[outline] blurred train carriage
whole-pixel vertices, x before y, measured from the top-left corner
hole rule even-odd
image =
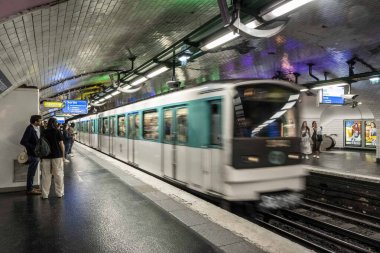
[[[201,86],[171,93],[75,120],[78,130],[78,141],[158,176],[199,192],[228,201],[257,201],[264,194],[283,191],[296,192],[304,189],[305,172],[300,163],[299,140],[297,136],[299,123],[297,106],[299,91],[295,86],[285,82],[270,80],[229,80],[209,83]]]

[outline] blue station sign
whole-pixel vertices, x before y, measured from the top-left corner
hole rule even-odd
[[[87,102],[86,100],[63,100],[64,106],[62,109],[62,113],[67,114],[86,114],[88,113]]]

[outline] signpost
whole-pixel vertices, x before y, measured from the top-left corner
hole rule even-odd
[[[62,113],[67,114],[86,114],[88,113],[87,102],[86,100],[64,100],[63,103],[64,103],[64,107],[62,109]]]

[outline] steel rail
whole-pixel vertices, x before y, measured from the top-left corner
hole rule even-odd
[[[328,253],[334,253],[334,251],[332,251],[319,245],[309,241],[303,238],[291,233],[287,231],[270,224],[264,221],[257,219],[254,221],[259,225],[268,229],[272,231],[274,230],[278,233],[283,235],[286,236],[286,237],[298,242],[305,246],[306,246],[311,249],[316,250],[319,252]]]
[[[274,214],[269,213],[265,213],[264,215],[270,218],[275,219],[283,223],[287,224],[296,228],[300,230],[305,231],[309,233],[319,237],[327,240],[334,244],[344,248],[352,250],[356,252],[367,253],[373,253],[373,251],[370,251],[357,246],[352,244],[325,234],[321,232],[311,228],[302,225]]]
[[[288,210],[283,210],[280,212],[282,212],[295,218],[302,220],[308,224],[312,224],[312,225],[320,228],[321,229],[326,229],[333,232],[358,241],[364,244],[367,244],[372,246],[380,250],[380,241],[373,239],[361,234],[351,231],[347,229],[341,228],[335,225],[322,221],[317,220],[296,212]]]
[[[358,218],[349,216],[348,217],[349,213],[344,215],[342,210],[342,212],[337,212],[331,211],[326,209],[311,205],[307,204],[300,204],[299,207],[301,207],[305,209],[311,209],[319,213],[332,216],[354,223],[362,225],[375,230],[379,230],[380,232],[380,225],[374,224],[369,221],[362,220]],[[329,207],[324,207],[327,208]]]
[[[344,212],[349,214],[352,217],[363,219],[365,219],[374,223],[380,224],[380,218],[378,217],[369,215],[354,211],[344,208],[335,206],[330,204],[325,203],[310,199],[306,198],[302,198],[303,201],[318,205],[320,206],[327,207],[336,211]]]

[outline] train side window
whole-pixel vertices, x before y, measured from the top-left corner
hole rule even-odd
[[[110,122],[109,127],[109,132],[110,136],[114,136],[114,132],[115,134],[114,130],[115,120],[115,116],[113,116],[109,118],[109,124]]]
[[[171,109],[164,111],[164,141],[167,142],[171,142],[172,140],[172,120],[173,114]]]
[[[139,114],[136,114],[135,117],[135,133],[134,137],[137,139],[139,139],[140,125],[140,118]]]
[[[88,133],[88,121],[84,121],[86,122],[83,122],[83,132]]]
[[[93,120],[89,120],[89,133],[92,134],[93,132]]]
[[[154,140],[158,140],[158,115],[157,111],[150,111],[148,112],[144,112],[143,117],[143,138],[145,139]]]
[[[103,133],[103,121],[100,117],[98,120],[98,133],[101,134]]]
[[[109,125],[108,118],[103,118],[103,121],[102,134],[108,134],[109,132]]]
[[[187,120],[188,114],[188,109],[186,108],[178,108],[176,112],[176,127],[177,139],[178,143],[187,143],[188,137],[188,124]]]
[[[91,120],[91,133],[95,133],[95,123],[96,125],[95,121],[96,120]]]
[[[211,125],[210,126],[210,136],[211,140],[210,141],[211,145],[221,145],[221,106],[220,101],[214,101],[210,103],[210,104],[211,119],[210,120]]]
[[[123,115],[119,115],[118,118],[118,136],[124,137],[125,135],[125,116]]]
[[[134,133],[133,129],[134,125],[134,115],[128,115],[128,138],[129,138],[133,139],[134,137]]]

